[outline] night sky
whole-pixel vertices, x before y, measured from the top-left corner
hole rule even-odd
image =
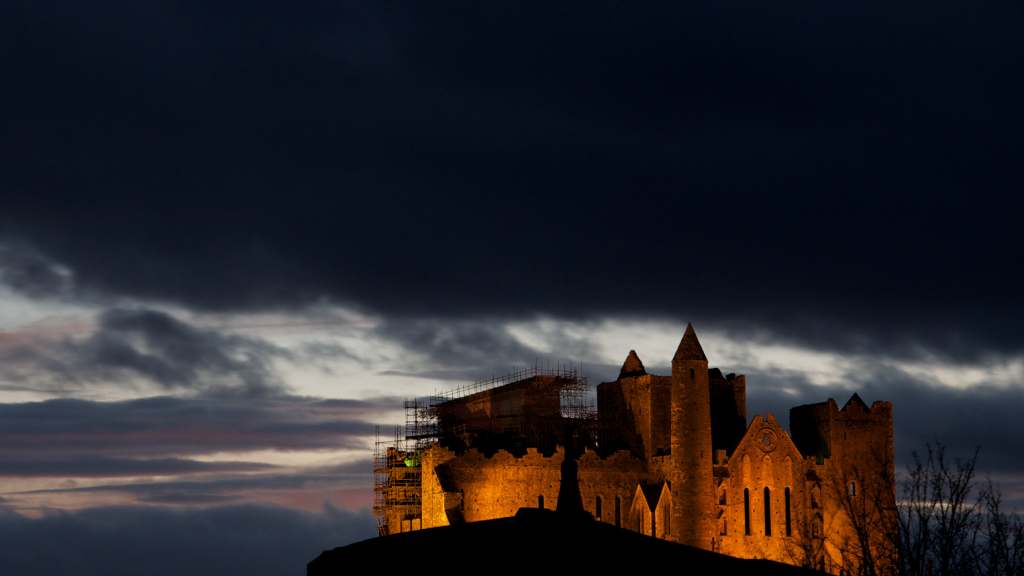
[[[592,384],[613,379],[630,348],[655,372],[665,373],[686,322],[693,322],[713,366],[747,374],[749,413],[773,413],[786,425],[789,406],[831,398],[893,401],[898,458],[937,440],[962,457],[980,446],[979,473],[1000,485],[1008,502],[1024,510],[1024,315],[1021,226],[1024,156],[1024,6],[1018,2],[562,2],[212,2],[5,2],[0,9],[0,153],[0,573],[163,574],[299,574],[320,550],[374,535],[370,466],[374,424],[400,422],[401,400],[533,364],[581,363]]]

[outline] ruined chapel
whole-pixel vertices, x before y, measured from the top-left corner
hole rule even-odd
[[[598,384],[596,414],[583,400],[588,384],[577,369],[530,369],[438,396],[407,401],[407,423],[387,439],[378,438],[375,454],[375,506],[381,535],[511,516],[524,506],[590,514],[594,520],[655,537],[743,558],[763,558],[839,573],[852,571],[868,554],[877,565],[891,553],[888,535],[895,527],[892,403],[877,400],[869,406],[855,393],[841,408],[833,399],[791,408],[787,432],[771,414],[747,417],[745,377],[711,368],[693,327],[688,325],[672,359],[670,375],[649,374],[635,351],[630,351],[616,380]]]

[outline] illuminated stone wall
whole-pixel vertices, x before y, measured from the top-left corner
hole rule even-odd
[[[773,416],[755,416],[746,434],[725,466],[716,466],[716,490],[718,550],[727,554],[750,558],[765,558],[794,564],[802,552],[798,548],[805,531],[806,499],[806,462],[786,432],[779,425]]]
[[[543,508],[553,509],[557,506],[564,450],[560,450],[548,457],[531,448],[521,458],[500,450],[490,458],[473,449],[457,456],[441,447],[433,447],[425,453],[422,491],[423,495],[423,528],[441,526],[460,521],[470,522],[512,516],[522,507],[539,507],[543,498]]]
[[[893,438],[892,404],[888,402],[875,402],[869,407],[855,394],[841,410],[836,411],[834,401],[829,404],[831,415],[830,438],[831,458],[825,460],[822,488],[826,519],[831,519],[832,525],[826,527],[826,545],[828,553],[828,564],[855,570],[860,556],[858,534],[867,536],[872,556],[885,572],[889,569],[888,562],[895,558],[892,546],[886,535],[895,525],[894,451]]]
[[[450,525],[446,509],[446,494],[437,473],[437,467],[455,458],[456,454],[436,444],[423,452],[421,460],[422,472],[421,497],[422,501],[422,528],[429,528]],[[447,497],[451,506],[457,510],[458,502],[450,501],[460,497],[455,493],[456,487],[448,486],[452,491],[451,495]]]
[[[813,429],[802,429],[804,445],[815,447],[815,453],[804,455],[772,416],[756,416],[726,465],[715,466],[718,507],[718,550],[724,553],[745,558],[765,558],[793,564],[811,566],[836,574],[844,569],[855,572],[860,558],[858,531],[869,534],[872,555],[887,573],[886,559],[892,552],[885,533],[895,528],[894,506],[895,500],[892,461],[892,403],[877,402],[869,408],[856,396],[840,411],[834,401],[794,408],[814,424]],[[859,514],[856,522],[851,522],[850,513]],[[766,494],[770,504],[766,519]]]
[[[633,501],[638,482],[649,480],[645,462],[634,457],[626,450],[619,451],[603,459],[596,453],[588,449],[578,460],[578,481],[584,509],[600,521],[625,528],[634,529],[637,521],[633,515]],[[598,515],[598,498],[601,503],[601,511]]]

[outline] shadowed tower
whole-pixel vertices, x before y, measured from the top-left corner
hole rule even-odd
[[[673,499],[671,519],[673,532],[679,542],[711,550],[714,533],[711,420],[708,362],[692,326],[688,324],[672,361],[671,394],[671,435],[672,487]]]

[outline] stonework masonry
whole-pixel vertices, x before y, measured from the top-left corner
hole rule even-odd
[[[687,326],[672,362],[672,375],[649,375],[635,351],[630,351],[616,380],[598,385],[596,421],[565,417],[557,409],[559,377],[538,375],[436,404],[441,426],[429,442],[392,454],[384,478],[420,477],[418,496],[399,506],[378,505],[383,534],[511,516],[521,507],[573,510],[581,507],[597,521],[660,538],[744,558],[764,558],[836,573],[853,571],[867,553],[884,573],[892,554],[886,535],[894,529],[893,404],[877,401],[869,406],[855,393],[842,408],[833,400],[791,408],[788,433],[771,414],[754,416],[747,422],[745,377],[710,368],[693,326]],[[386,503],[389,490],[409,490],[408,483],[384,483],[378,485]]]

